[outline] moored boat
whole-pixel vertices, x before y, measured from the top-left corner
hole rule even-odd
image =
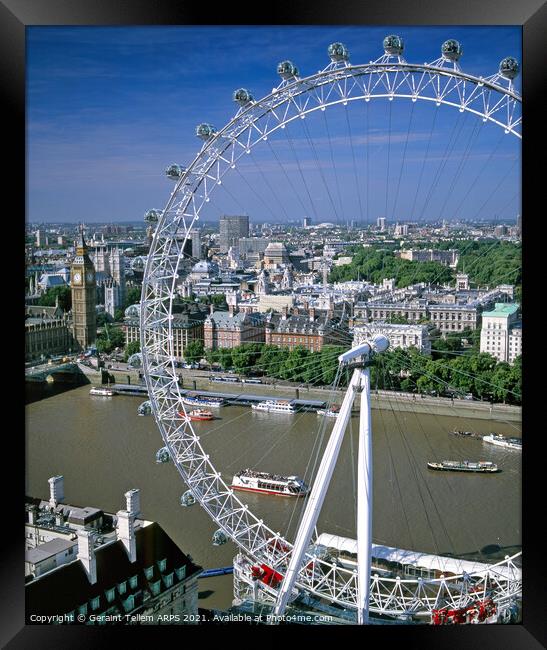
[[[296,497],[303,496],[309,492],[309,488],[298,476],[285,476],[264,472],[258,472],[250,469],[246,469],[237,473],[233,478],[231,488],[238,490],[292,497]]]
[[[113,390],[109,388],[101,387],[95,387],[90,390],[89,394],[92,395],[96,396],[111,397],[117,394],[116,391]]]
[[[186,396],[181,399],[184,404],[195,406],[220,407],[224,405],[224,399],[220,398],[197,396]]]
[[[328,417],[335,418],[338,416],[339,412],[339,406],[334,405],[327,409],[319,409],[316,411],[317,415],[322,415]]]
[[[474,437],[475,434],[474,433],[469,431],[457,430],[456,429],[451,432],[450,433],[454,435],[470,437]]]
[[[273,412],[278,413],[296,413],[296,407],[288,401],[284,400],[266,400],[252,405],[252,409],[259,411]]]
[[[483,442],[492,444],[509,449],[522,450],[522,440],[517,438],[505,438],[504,436],[492,433],[488,435],[482,437]]]
[[[471,472],[477,472],[492,473],[500,471],[496,464],[490,461],[448,461],[444,460],[440,462],[428,462],[427,464],[428,468],[435,470]]]
[[[205,421],[214,419],[213,412],[203,409],[194,409],[186,413],[186,415],[189,419],[193,421]],[[178,414],[183,416],[185,415],[182,411]]]

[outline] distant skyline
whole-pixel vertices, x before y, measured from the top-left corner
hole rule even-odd
[[[461,42],[464,52],[461,62],[464,71],[479,76],[494,74],[505,55],[521,59],[521,27],[339,27],[308,26],[270,27],[31,27],[27,27],[27,221],[32,222],[138,222],[148,209],[165,205],[174,186],[163,173],[173,161],[188,166],[202,146],[194,132],[198,123],[208,122],[220,129],[237,111],[231,95],[237,87],[249,88],[256,99],[269,93],[280,81],[275,69],[280,60],[291,59],[304,77],[328,65],[327,45],[338,40],[347,45],[353,63],[369,62],[382,54],[382,37],[395,32],[404,38],[406,60],[420,63],[438,58],[442,41],[453,37]],[[249,157],[251,162],[242,164],[205,212],[202,218],[214,222],[222,214],[248,213],[252,221],[282,221],[310,216],[316,221],[374,221],[379,216],[402,221],[450,218],[512,220],[520,210],[520,141],[488,123],[481,130],[478,118],[444,107],[431,131],[434,107],[398,100],[389,109],[387,100],[370,101],[368,131],[364,127],[363,108],[352,105],[348,122],[340,109],[330,109],[310,122],[307,134],[299,124]],[[368,180],[365,165],[365,145],[369,143]],[[354,151],[348,146],[350,132]],[[286,175],[294,181],[287,187]],[[520,92],[520,76],[515,85]]]

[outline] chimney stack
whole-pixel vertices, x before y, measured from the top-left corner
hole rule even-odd
[[[96,559],[94,547],[94,543],[96,534],[96,530],[82,529],[77,529],[78,543],[78,550],[77,559],[81,561],[85,569],[90,584],[96,584],[97,580],[97,574]]]
[[[136,552],[136,545],[134,525],[134,517],[128,510],[121,510],[116,513],[117,521],[116,531],[118,540],[122,542],[126,550],[130,562],[135,562],[137,557]]]
[[[287,320],[288,314],[288,306],[283,306],[282,309],[282,320]]]
[[[48,479],[48,482],[50,486],[50,496],[49,503],[52,508],[55,508],[59,503],[63,501],[64,497],[64,480],[63,476],[59,475],[60,476],[55,476]]]
[[[309,318],[310,322],[314,322],[316,317],[315,308],[310,308],[309,311]]]
[[[209,312],[211,316],[214,312],[214,305],[212,302],[209,306]]]
[[[127,510],[135,519],[140,513],[140,489],[132,489],[124,494],[126,500]]]

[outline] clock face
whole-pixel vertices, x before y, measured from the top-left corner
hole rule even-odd
[[[91,271],[86,274],[86,278],[87,282],[92,282],[93,280],[93,274]]]
[[[76,271],[73,275],[73,280],[75,284],[80,284],[82,278],[81,273],[77,272]]]

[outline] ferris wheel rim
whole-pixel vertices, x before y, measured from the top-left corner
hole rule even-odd
[[[154,285],[153,262],[159,260],[164,262],[170,255],[169,250],[158,254],[161,240],[172,242],[182,222],[184,231],[182,249],[207,200],[219,183],[211,184],[211,191],[205,191],[201,203],[188,215],[186,210],[214,166],[230,146],[234,147],[238,137],[227,137],[232,127],[243,122],[253,112],[262,109],[253,119],[247,121],[242,133],[264,117],[268,110],[267,101],[279,100],[275,108],[294,102],[295,98],[308,93],[320,86],[330,86],[356,76],[380,74],[421,73],[440,78],[445,77],[471,83],[512,99],[516,104],[521,102],[520,97],[512,90],[455,69],[438,67],[429,64],[385,63],[372,62],[368,64],[341,66],[281,84],[269,94],[239,110],[225,126],[206,141],[190,165],[180,177],[159,219],[144,270],[140,329],[143,372],[149,393],[153,416],[178,472],[199,503],[209,516],[241,550],[258,562],[265,559],[277,568],[291,553],[292,545],[280,533],[276,533],[252,513],[246,504],[239,500],[214,467],[195,433],[190,420],[184,416],[174,429],[184,429],[179,440],[167,428],[167,424],[177,420],[171,407],[162,410],[159,405],[158,396],[166,400],[164,388],[153,382],[146,337],[149,327],[146,320],[163,299],[168,298],[168,309],[160,318],[167,326],[167,336],[156,352],[157,366],[167,371],[171,369],[170,384],[175,393],[177,414],[180,407],[186,413],[178,386],[172,351],[172,304],[177,275],[182,255],[178,254],[175,265],[166,277],[171,279],[170,291],[163,297],[146,299],[146,290]],[[381,94],[366,94],[329,101],[302,110],[288,119],[281,120],[270,130],[263,132],[266,136],[289,123],[314,111],[353,101],[386,98],[397,98],[435,102],[439,105],[458,107],[456,103],[417,94],[405,94],[395,91]],[[209,482],[205,491],[197,490],[194,476],[182,463],[192,452],[192,445],[200,451],[191,460],[199,459],[200,472],[204,473],[203,467],[210,469]],[[227,524],[230,515],[241,514],[240,522],[247,517],[255,521],[238,531]],[[493,119],[491,115],[472,110],[469,103],[459,105],[461,111],[467,111],[505,128],[504,124]],[[221,516],[210,505],[222,498],[238,505],[237,509],[220,507]],[[326,593],[313,589],[300,575],[296,585],[323,598]],[[265,138],[261,137],[247,144],[237,160]],[[180,190],[186,188],[184,198],[172,214]],[[231,163],[216,177],[217,182],[234,167]],[[334,597],[333,601],[352,607],[352,602]],[[352,570],[338,569],[351,580]],[[175,450],[175,442],[179,442],[185,453]],[[506,131],[521,139],[513,127]],[[251,536],[262,543],[253,547]],[[207,484],[202,475],[198,484]],[[194,171],[205,161],[201,171]],[[278,554],[278,545],[285,550]],[[320,560],[313,560],[319,563],[329,564]],[[514,124],[520,125],[521,117]],[[186,430],[191,433],[184,438]]]

